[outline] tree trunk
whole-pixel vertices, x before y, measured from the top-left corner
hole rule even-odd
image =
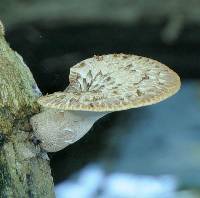
[[[0,22],[0,197],[3,198],[25,198],[29,197],[34,198],[49,198],[54,197],[53,182],[50,169],[49,162],[41,157],[40,148],[34,145],[31,140],[32,129],[29,123],[29,118],[35,113],[39,112],[39,108],[36,102],[36,100],[41,94],[33,77],[29,69],[25,64],[20,56],[10,48],[4,38],[3,27]]]

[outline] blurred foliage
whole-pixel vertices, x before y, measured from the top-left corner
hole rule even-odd
[[[0,17],[8,28],[12,28],[16,24],[29,22],[37,20],[52,21],[48,24],[50,25],[58,21],[64,21],[68,23],[102,22],[111,23],[134,24],[144,22],[156,23],[165,22],[166,24],[162,34],[163,40],[170,43],[176,39],[183,28],[188,24],[200,24],[200,1],[196,0],[155,0],[123,0],[125,1],[117,0],[75,0],[71,1],[67,0],[41,0],[43,1],[35,0],[1,0],[0,9]]]
[[[39,19],[46,19],[50,20],[63,18],[69,21],[76,19],[83,22],[87,20],[93,21],[100,20],[108,21],[125,22],[131,22],[131,23],[142,20],[151,21],[161,21],[166,18],[170,23],[173,21],[179,21],[178,23],[200,23],[200,1],[196,0],[167,0],[169,1],[163,0],[105,0],[75,0],[71,1],[67,0],[41,0],[1,0],[0,9],[0,16],[6,24],[11,25],[16,23],[23,22],[31,21]]]

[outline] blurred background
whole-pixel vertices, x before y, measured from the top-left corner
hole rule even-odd
[[[167,100],[155,105],[131,110],[112,113],[98,121],[87,134],[79,141],[59,152],[50,154],[52,172],[56,186],[55,190],[58,198],[138,198],[196,198],[200,197],[200,63],[200,1],[196,0],[79,0],[0,0],[0,17],[6,28],[6,37],[12,48],[21,54],[32,72],[43,94],[65,89],[68,84],[69,69],[76,63],[91,56],[112,53],[131,53],[155,59],[169,66],[181,76],[182,82],[182,87],[178,94]]]

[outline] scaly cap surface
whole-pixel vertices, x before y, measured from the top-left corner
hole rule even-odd
[[[117,111],[149,105],[160,102],[176,93],[179,89],[181,84],[179,76],[173,71],[163,64],[157,61],[147,58],[134,55],[116,54],[112,54],[108,55],[96,56],[85,60],[77,64],[70,69],[70,75],[69,77],[70,83],[64,92],[56,92],[52,94],[41,97],[38,101],[43,107],[52,108],[63,110],[99,111]]]

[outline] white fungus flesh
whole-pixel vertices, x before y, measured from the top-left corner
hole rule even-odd
[[[75,142],[85,135],[90,129],[95,122],[100,118],[106,114],[102,112],[95,113],[97,112],[74,111],[62,111],[53,109],[49,109],[32,117],[31,122],[33,127],[34,133],[34,134],[41,142],[41,147],[45,150],[49,152],[54,152],[58,151]]]
[[[34,116],[31,121],[37,138],[42,140],[42,147],[49,151],[53,152],[59,150],[81,138],[91,127],[97,119],[110,112],[117,111],[149,105],[159,102],[173,95],[179,90],[181,84],[179,76],[169,68],[163,64],[151,59],[134,55],[116,54],[109,55],[95,56],[77,64],[70,69],[70,74],[69,78],[70,84],[63,92],[57,92],[39,98],[38,103],[47,110],[45,110],[41,113]],[[63,132],[66,128],[67,133]],[[62,119],[59,118],[63,115]]]

